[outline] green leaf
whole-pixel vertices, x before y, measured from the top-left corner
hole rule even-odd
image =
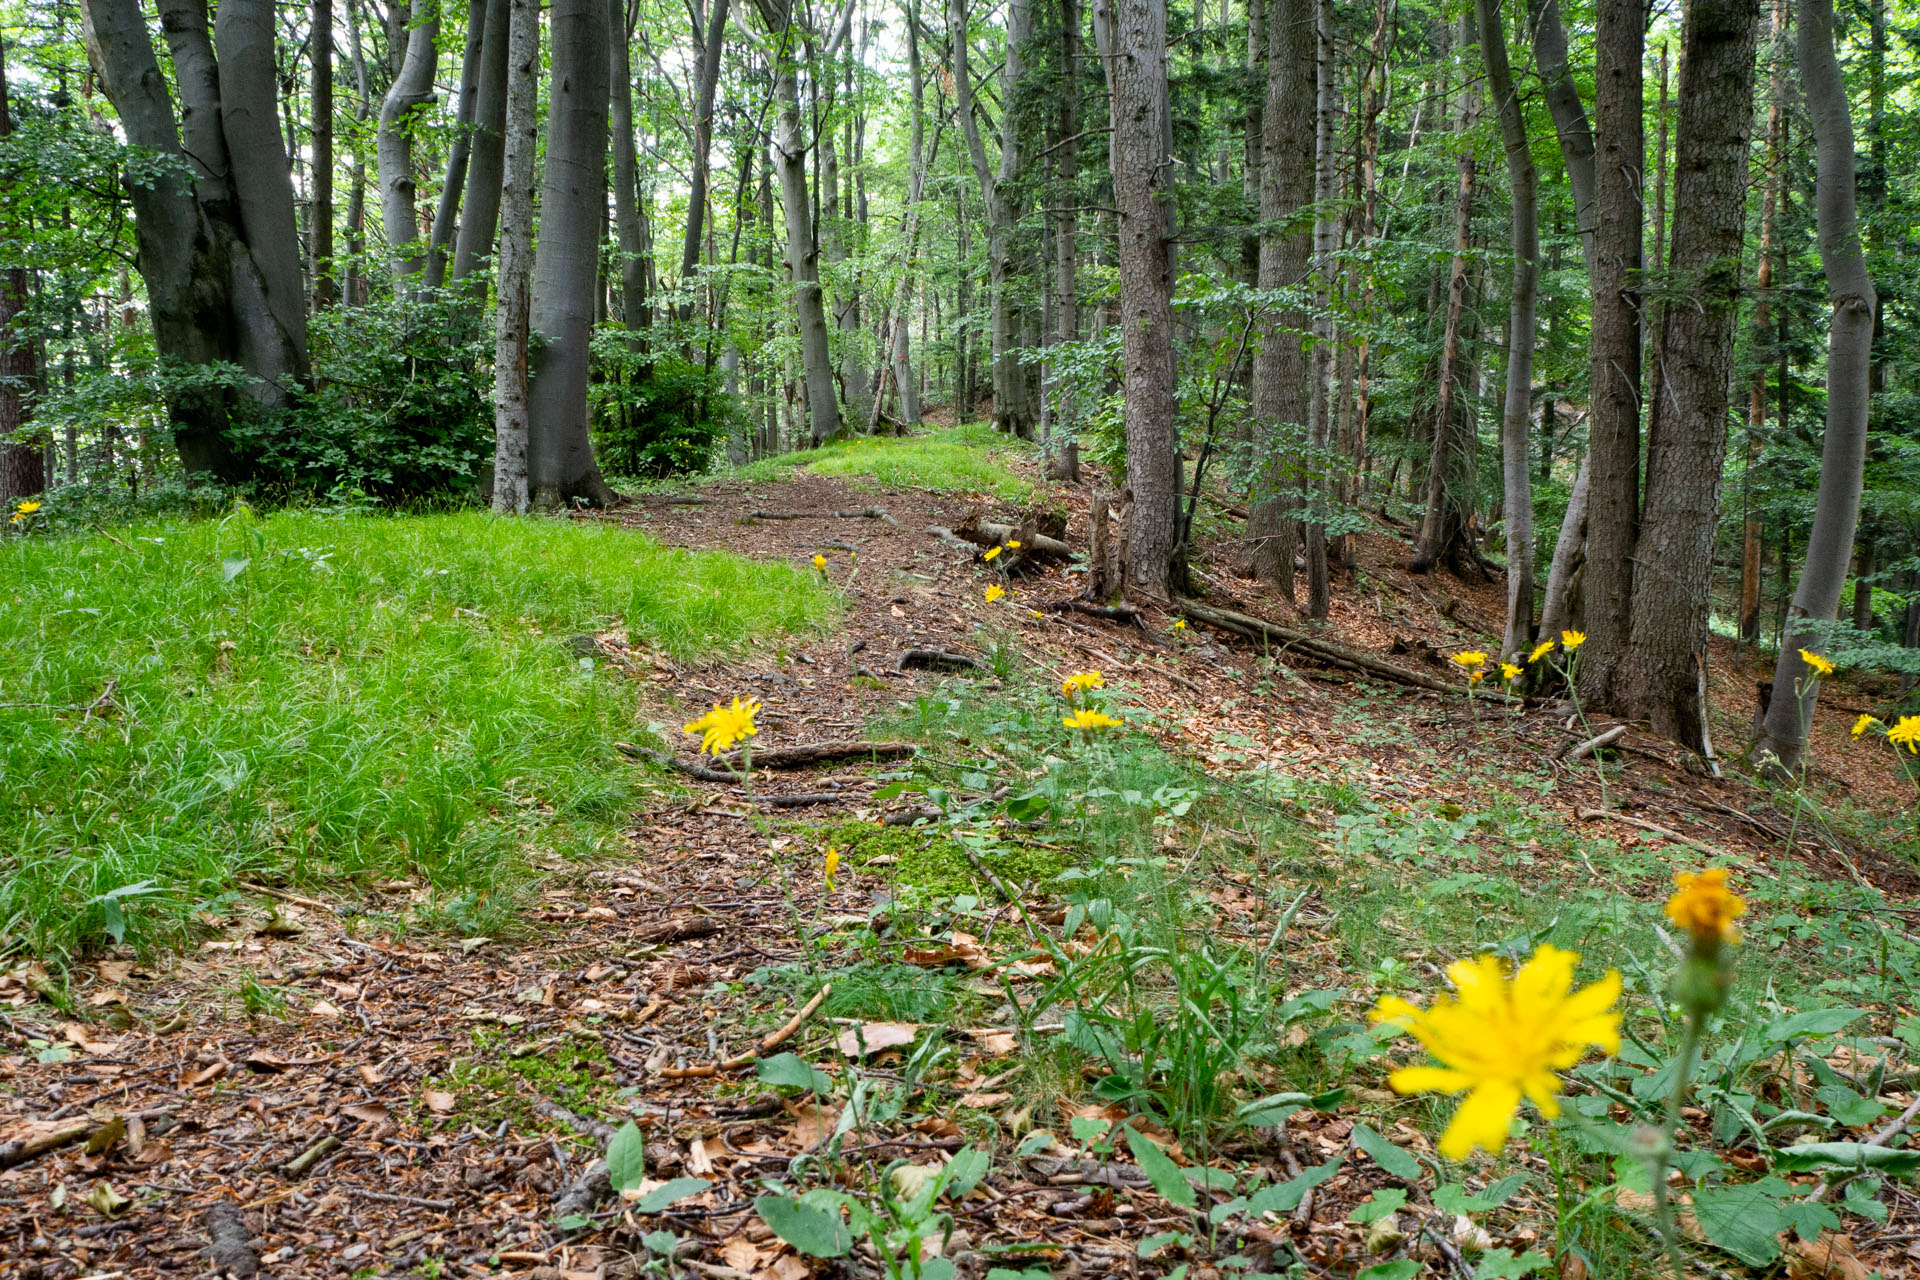
[[[945,1191],[948,1196],[956,1200],[968,1194],[979,1184],[990,1168],[991,1156],[984,1150],[968,1146],[957,1151],[945,1167],[944,1173],[946,1181]]]
[[[1473,1280],[1518,1280],[1536,1271],[1549,1268],[1553,1262],[1543,1254],[1531,1250],[1517,1257],[1509,1249],[1497,1248],[1485,1251],[1481,1256]]]
[[[563,1232],[570,1232],[579,1230],[592,1225],[593,1219],[587,1215],[572,1213],[559,1218],[555,1225]]]
[[[1287,1213],[1299,1205],[1308,1190],[1330,1179],[1342,1166],[1342,1158],[1336,1157],[1326,1163],[1306,1169],[1301,1174],[1285,1183],[1267,1187],[1250,1198],[1247,1208],[1250,1217],[1258,1217],[1267,1213]]]
[[[1126,1133],[1128,1145],[1136,1161],[1147,1175],[1155,1189],[1170,1202],[1189,1208],[1195,1207],[1197,1203],[1196,1193],[1179,1166],[1157,1145],[1136,1129],[1128,1126]]]
[[[1840,1218],[1826,1205],[1808,1200],[1795,1200],[1785,1203],[1784,1208],[1796,1237],[1804,1241],[1814,1241],[1823,1230],[1838,1230],[1842,1224]]]
[[[684,1177],[671,1180],[647,1193],[633,1207],[634,1212],[640,1214],[655,1214],[673,1204],[702,1192],[712,1185],[712,1181],[701,1178]]]
[[[1886,1113],[1887,1107],[1876,1098],[1863,1097],[1842,1083],[1820,1087],[1816,1095],[1826,1106],[1832,1117],[1842,1125],[1851,1128],[1863,1127],[1872,1124]]]
[[[785,1052],[759,1061],[756,1065],[756,1073],[760,1080],[777,1088],[810,1091],[823,1097],[831,1093],[832,1083],[830,1078],[791,1052]]]
[[[1865,1010],[1842,1007],[1806,1011],[1775,1020],[1767,1025],[1763,1033],[1766,1040],[1778,1042],[1786,1042],[1802,1036],[1834,1035],[1865,1015]]]
[[[839,1215],[831,1210],[801,1203],[783,1195],[765,1194],[756,1199],[755,1208],[760,1217],[777,1236],[800,1252],[809,1256],[827,1258],[844,1256],[851,1249],[852,1237]]]
[[[1249,1127],[1272,1127],[1282,1124],[1288,1117],[1311,1103],[1310,1095],[1297,1092],[1276,1093],[1243,1104],[1234,1111],[1235,1120]]]
[[[1037,818],[1047,811],[1051,802],[1047,796],[1035,792],[1009,798],[1005,803],[1005,811],[1009,817],[1016,821],[1029,821]]]
[[[1411,1280],[1419,1274],[1422,1264],[1413,1260],[1402,1259],[1395,1261],[1373,1265],[1357,1273],[1355,1280]]]
[[[1795,1145],[1775,1152],[1775,1170],[1782,1172],[1802,1172],[1826,1168],[1857,1169],[1867,1168],[1880,1169],[1895,1177],[1903,1177],[1920,1170],[1920,1150],[1899,1149],[1878,1145],[1853,1142],[1831,1142]]]
[[[1417,1181],[1421,1175],[1422,1167],[1416,1158],[1365,1124],[1358,1124],[1353,1128],[1352,1137],[1355,1145],[1371,1157],[1386,1173],[1407,1181]]]
[[[1185,1232],[1169,1231],[1148,1236],[1142,1239],[1137,1247],[1137,1256],[1143,1259],[1149,1259],[1160,1250],[1168,1245],[1177,1243],[1183,1247],[1190,1245],[1194,1239]]]
[[[632,1121],[628,1121],[613,1136],[609,1143],[605,1157],[611,1186],[617,1194],[639,1187],[645,1176],[644,1143],[641,1133]]]
[[[1767,1266],[1780,1255],[1776,1236],[1790,1225],[1790,1219],[1778,1199],[1754,1183],[1730,1187],[1702,1187],[1694,1193],[1695,1214],[1709,1240],[1715,1245],[1751,1266]]]
[[[1375,1192],[1369,1200],[1357,1206],[1349,1215],[1347,1221],[1361,1225],[1368,1225],[1398,1211],[1405,1205],[1408,1193],[1405,1188],[1384,1188]]]

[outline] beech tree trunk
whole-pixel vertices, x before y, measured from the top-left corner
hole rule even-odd
[[[440,23],[439,0],[421,0],[427,11],[406,34],[404,59],[382,103],[376,139],[376,161],[380,186],[383,227],[396,277],[415,274],[423,269],[426,259],[418,225],[413,150],[405,116],[434,100],[433,77],[437,62],[436,44]]]
[[[1500,125],[1512,194],[1511,239],[1514,258],[1506,348],[1507,362],[1502,426],[1503,512],[1507,566],[1507,617],[1502,653],[1509,656],[1529,650],[1534,638],[1534,554],[1533,501],[1530,464],[1530,417],[1539,261],[1537,218],[1537,177],[1526,132],[1523,108],[1515,92],[1500,14],[1500,0],[1475,0],[1480,39],[1488,74],[1488,88]]]
[[[1746,453],[1742,477],[1742,500],[1747,509],[1743,523],[1740,595],[1736,622],[1740,638],[1751,645],[1759,643],[1761,574],[1764,556],[1763,525],[1752,505],[1753,468],[1758,461],[1767,415],[1767,372],[1764,364],[1756,360],[1751,378],[1746,435]],[[1756,345],[1772,341],[1772,290],[1776,251],[1776,223],[1781,187],[1785,85],[1777,61],[1769,79],[1768,142],[1760,221],[1760,240],[1754,289],[1755,301],[1751,335]],[[1777,40],[1784,21],[1786,0],[1773,0],[1770,19],[1770,40]]]
[[[1125,591],[1154,600],[1170,598],[1180,475],[1173,379],[1170,237],[1173,191],[1167,141],[1170,130],[1166,62],[1167,0],[1095,0],[1095,25],[1105,19],[1112,136],[1109,152],[1118,224],[1129,510],[1126,526]]]
[[[605,161],[608,139],[610,33],[607,0],[555,0],[550,12],[551,70],[546,133],[546,164],[540,204],[540,237],[533,275],[529,324],[543,341],[529,359],[528,450],[529,502],[539,508],[556,507],[577,499],[603,506],[614,500],[594,459],[588,420],[589,347],[594,320],[600,237],[606,208]]]
[[[712,0],[704,35],[700,32],[698,8],[693,9],[695,38],[698,42],[699,66],[691,174],[689,184],[688,212],[681,253],[679,281],[683,290],[699,266],[710,179],[712,120],[725,37],[729,0]],[[682,320],[691,318],[693,305],[690,299],[681,308]]]
[[[629,8],[625,0],[607,0],[609,30],[613,36],[608,43],[612,147],[612,214],[616,238],[621,320],[630,331],[640,329],[646,291],[644,246],[637,185],[638,166],[635,145],[628,21]]]
[[[446,282],[449,250],[452,246],[472,150],[480,84],[485,55],[484,44],[490,0],[470,0],[460,86],[456,104],[454,128],[443,184],[431,227],[426,268],[426,284],[436,289]]]
[[[1640,389],[1641,348],[1639,298],[1643,219],[1640,182],[1645,163],[1643,80],[1644,16],[1640,0],[1599,0],[1595,42],[1597,67],[1594,118],[1596,148],[1594,249],[1591,270],[1589,485],[1583,591],[1587,640],[1579,661],[1581,695],[1590,708],[1618,705],[1613,678],[1627,647],[1634,581],[1634,548],[1639,521]]]
[[[1705,749],[1705,711],[1699,692],[1706,650],[1711,565],[1726,442],[1748,174],[1758,10],[1756,0],[1693,0],[1685,12],[1670,266],[1663,287],[1689,302],[1669,313],[1660,336],[1665,395],[1648,442],[1646,502],[1633,557],[1637,560],[1624,685],[1631,714],[1649,721],[1654,731],[1693,749]],[[1848,518],[1841,573],[1850,547],[1852,520]],[[1871,324],[1871,300],[1863,311]]]
[[[1314,461],[1313,470],[1323,476],[1331,444],[1331,391],[1332,357],[1337,336],[1331,312],[1331,289],[1338,228],[1333,202],[1335,193],[1334,116],[1336,108],[1334,49],[1330,0],[1315,0],[1316,64],[1313,279],[1316,316],[1313,323],[1316,341],[1310,358],[1308,444]],[[1303,527],[1308,588],[1307,614],[1314,619],[1326,619],[1330,605],[1328,550],[1325,526],[1328,509],[1328,480],[1320,477],[1312,481],[1308,517]]]
[[[528,354],[533,234],[533,193],[538,142],[536,111],[540,65],[539,40],[540,0],[498,0],[507,13],[502,104],[502,186],[500,194],[495,363],[496,444],[492,508],[500,514],[523,514],[529,509],[528,460]],[[469,264],[482,254],[477,250],[468,257]]]
[[[310,273],[313,310],[321,310],[333,304],[335,297],[333,274],[334,164],[333,98],[334,54],[332,0],[312,0],[311,69],[312,154],[311,187]]]
[[[28,396],[37,389],[40,377],[37,344],[23,329],[29,296],[27,268],[15,262],[0,268],[0,502],[9,508],[20,499],[44,492],[48,485],[46,432],[32,430]],[[6,46],[0,40],[0,140],[13,132],[5,71]],[[13,215],[0,208],[0,233],[18,244],[28,229],[17,224]],[[0,192],[17,180],[16,176],[0,170]]]
[[[1260,179],[1262,223],[1258,284],[1263,291],[1303,285],[1312,257],[1311,229],[1296,216],[1313,198],[1317,32],[1314,0],[1268,0],[1268,60]],[[1291,599],[1294,592],[1294,558],[1299,536],[1297,491],[1302,477],[1300,452],[1310,408],[1309,369],[1302,338],[1309,320],[1301,309],[1291,308],[1263,316],[1261,339],[1252,367],[1251,399],[1261,456],[1246,530],[1252,575],[1274,584]]]
[[[1818,240],[1831,303],[1825,436],[1815,516],[1779,655],[1765,729],[1768,745],[1784,770],[1794,770],[1803,754],[1817,696],[1817,677],[1798,655],[1801,647],[1814,647],[1814,638],[1799,624],[1833,618],[1842,593],[1859,512],[1868,433],[1872,345],[1877,298],[1864,255],[1855,214],[1855,141],[1846,89],[1836,55],[1832,0],[1800,0],[1797,57],[1815,140]]]
[[[510,0],[486,0],[478,77],[461,219],[455,236],[451,278],[456,282],[466,279],[491,254],[500,213],[504,179],[504,140],[510,37]]]

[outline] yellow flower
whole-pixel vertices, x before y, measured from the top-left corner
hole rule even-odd
[[[1470,683],[1479,683],[1484,679],[1487,673],[1484,668],[1474,670],[1469,674]]]
[[[1002,598],[1005,594],[1004,588],[997,584],[987,586],[985,593],[985,601],[991,604]]]
[[[23,517],[29,516],[42,509],[43,503],[38,501],[22,500],[17,505],[15,514]]]
[[[1665,904],[1665,914],[1674,924],[1686,930],[1697,940],[1711,943],[1738,942],[1738,931],[1733,922],[1746,911],[1745,901],[1727,889],[1728,871],[1723,868],[1711,868],[1698,873],[1681,871],[1675,875],[1676,891]]]
[[[1394,996],[1383,996],[1370,1017],[1411,1034],[1443,1065],[1405,1067],[1393,1073],[1388,1082],[1400,1094],[1434,1091],[1467,1094],[1438,1146],[1450,1159],[1464,1159],[1476,1145],[1493,1153],[1501,1149],[1524,1095],[1550,1120],[1559,1114],[1557,1071],[1576,1065],[1591,1045],[1610,1055],[1618,1050],[1620,1015],[1614,1007],[1621,993],[1621,975],[1611,969],[1599,981],[1575,991],[1571,983],[1578,954],[1543,944],[1511,978],[1499,960],[1489,955],[1456,962],[1447,970],[1458,994],[1438,996],[1428,1010]]]
[[[1174,621],[1173,625],[1173,629],[1178,630],[1187,630],[1187,621],[1183,618],[1179,618]]]
[[[1536,645],[1530,652],[1527,661],[1529,665],[1536,662],[1552,651],[1555,645],[1555,641],[1549,638]]]
[[[1851,731],[1853,737],[1857,739],[1863,736],[1870,727],[1882,724],[1875,716],[1863,713],[1856,720]]]
[[[827,561],[823,554],[815,554],[812,559],[812,563],[817,570],[825,573],[827,566]]]
[[[1001,554],[1003,548],[999,546],[995,546],[984,552],[983,559],[990,562]]]
[[[1488,659],[1487,654],[1481,651],[1464,651],[1453,655],[1451,661],[1464,668],[1484,667]]]
[[[1018,539],[1011,539],[1005,544],[1006,548],[1010,550],[1018,549],[1023,545]]]
[[[1104,729],[1121,727],[1123,722],[1096,710],[1082,708],[1061,721],[1065,727],[1090,731]]]
[[[1887,732],[1888,741],[1896,745],[1906,745],[1913,754],[1920,754],[1920,716],[1901,716]]]
[[[1510,682],[1518,678],[1523,672],[1523,668],[1510,662],[1501,662],[1500,667],[1503,679]]]
[[[825,886],[830,892],[834,887],[834,878],[840,863],[840,854],[837,847],[829,847],[824,856],[823,863],[823,877]]]
[[[1584,643],[1586,637],[1583,632],[1571,630],[1562,630],[1561,635],[1562,648],[1570,653]]]
[[[1096,670],[1073,674],[1064,680],[1061,687],[1063,695],[1070,698],[1077,694],[1088,690],[1105,687],[1103,674]]]
[[[1798,651],[1804,663],[1818,675],[1823,677],[1832,675],[1836,669],[1834,664],[1825,657],[1802,648]]]
[[[701,753],[717,755],[723,751],[729,750],[737,743],[759,733],[753,719],[763,705],[757,700],[744,703],[736,695],[730,707],[723,708],[716,703],[708,714],[682,727],[687,734],[702,734]]]
[[[1041,618],[1045,615],[1041,611],[1029,609],[1030,617],[1037,618]]]

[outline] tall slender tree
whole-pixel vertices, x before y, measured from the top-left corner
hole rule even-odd
[[[536,113],[540,64],[540,0],[503,0],[507,11],[506,70],[502,98],[502,164],[494,372],[495,440],[493,510],[502,514],[524,514],[530,506],[528,463],[528,362],[534,217],[533,200],[538,144]]]

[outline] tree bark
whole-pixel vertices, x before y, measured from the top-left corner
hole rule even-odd
[[[450,247],[453,243],[474,141],[480,86],[485,57],[485,37],[491,0],[470,0],[454,128],[443,184],[430,231],[425,283],[433,289],[445,284]]]
[[[1169,599],[1176,534],[1179,464],[1173,381],[1170,237],[1172,186],[1168,109],[1166,0],[1095,0],[1095,25],[1105,20],[1112,134],[1109,151],[1115,203],[1118,213],[1128,487],[1131,492],[1124,585],[1128,593],[1155,599]]]
[[[1684,19],[1671,259],[1663,288],[1689,303],[1668,314],[1660,337],[1666,396],[1649,437],[1644,515],[1634,550],[1636,562],[1624,685],[1631,714],[1649,721],[1654,731],[1695,750],[1704,748],[1705,710],[1701,696],[1714,539],[1725,450],[1744,223],[1758,16],[1756,0],[1693,0]]]
[[[1855,141],[1846,89],[1836,55],[1832,0],[1800,0],[1796,53],[1815,139],[1818,240],[1832,311],[1829,329],[1826,420],[1816,512],[1777,665],[1765,728],[1768,745],[1784,770],[1794,770],[1803,755],[1817,695],[1817,677],[1798,654],[1816,642],[1800,623],[1832,618],[1842,593],[1859,512],[1868,433],[1872,345],[1877,298],[1864,255],[1855,214]]]
[[[37,343],[23,330],[30,291],[26,267],[15,261],[0,268],[0,502],[10,509],[17,500],[44,492],[48,483],[46,456],[48,442],[45,432],[32,430],[29,396],[38,389],[40,374]],[[0,40],[0,140],[13,133],[5,69],[5,44]],[[0,210],[0,233],[15,243],[25,242],[29,228],[16,223],[14,214]],[[5,191],[18,180],[15,174],[0,171],[0,191]]]
[[[1594,134],[1583,104],[1568,67],[1567,41],[1558,0],[1528,0],[1534,52],[1574,202],[1576,223],[1584,258],[1592,271],[1597,203]]]
[[[1593,708],[1618,704],[1614,675],[1627,648],[1634,582],[1634,545],[1638,533],[1641,339],[1638,289],[1642,255],[1640,180],[1645,164],[1643,78],[1644,17],[1640,0],[1601,0],[1597,8],[1595,126],[1595,223],[1591,281],[1589,463],[1587,542],[1583,584],[1587,641],[1578,666],[1582,697]]]
[[[1307,615],[1324,621],[1330,608],[1328,549],[1325,527],[1328,510],[1327,462],[1330,456],[1332,358],[1336,336],[1331,310],[1331,290],[1338,226],[1333,205],[1335,193],[1334,117],[1337,104],[1331,0],[1315,0],[1316,64],[1313,275],[1315,344],[1310,357],[1308,444],[1313,461],[1308,517],[1303,526],[1308,587]]]
[[[1762,523],[1752,505],[1753,467],[1758,463],[1767,414],[1767,374],[1765,364],[1756,358],[1751,379],[1746,432],[1746,450],[1742,476],[1742,498],[1746,511],[1743,523],[1740,594],[1737,617],[1738,634],[1745,643],[1759,643],[1761,580],[1764,541]],[[1772,290],[1776,253],[1776,223],[1782,180],[1785,81],[1776,56],[1770,75],[1766,175],[1763,188],[1752,338],[1757,347],[1773,340]],[[1770,23],[1770,43],[1778,40],[1784,21],[1786,0],[1772,0]]]
[[[607,0],[610,38],[608,43],[612,146],[612,208],[618,254],[618,271],[622,321],[629,330],[640,329],[645,295],[645,258],[637,184],[637,158],[635,149],[627,0]]]
[[[312,0],[311,71],[312,152],[311,189],[310,273],[313,309],[317,311],[332,305],[336,298],[333,275],[334,163],[333,28],[334,16],[332,0]]]
[[[440,23],[439,0],[421,0],[429,9],[406,34],[404,59],[382,103],[376,139],[376,161],[381,194],[383,228],[396,277],[420,273],[426,261],[417,218],[413,147],[406,116],[434,100],[433,77],[437,62],[436,44]]]
[[[499,220],[504,178],[504,140],[510,34],[510,0],[486,0],[481,56],[461,218],[454,241],[452,280],[466,280],[491,253]]]
[[[545,170],[540,205],[540,240],[533,273],[529,323],[543,341],[529,359],[528,460],[529,503],[538,508],[557,507],[577,499],[603,506],[614,500],[593,457],[587,402],[600,240],[606,204],[605,162],[608,142],[609,78],[607,0],[554,0],[549,25],[552,45]]]
[[[1502,653],[1509,656],[1529,650],[1534,638],[1534,551],[1533,504],[1529,450],[1539,255],[1537,220],[1537,177],[1526,132],[1523,107],[1515,93],[1498,0],[1475,0],[1481,45],[1488,70],[1488,88],[1500,124],[1512,194],[1511,240],[1514,257],[1506,349],[1507,361],[1502,428],[1503,500],[1507,571],[1507,617]]]
[[[709,184],[712,120],[723,51],[729,0],[710,0],[711,5],[704,37],[699,37],[696,12],[696,37],[701,39],[699,69],[687,222],[683,239],[679,280],[683,290],[698,268]],[[692,304],[690,300],[681,309],[682,320],[691,318]]]
[[[1268,58],[1261,168],[1261,240],[1258,283],[1263,292],[1303,286],[1311,260],[1311,226],[1302,223],[1298,213],[1310,203],[1314,178],[1314,109],[1317,86],[1314,0],[1269,0]],[[1307,359],[1302,340],[1309,321],[1301,308],[1288,308],[1266,314],[1252,368],[1251,397],[1260,453],[1255,492],[1246,529],[1252,574],[1293,598],[1301,445],[1310,408]]]
[[[540,66],[539,41],[540,0],[499,0],[507,11],[506,70],[502,98],[502,184],[500,204],[495,362],[496,444],[492,506],[500,514],[523,514],[529,509],[528,456],[528,351],[533,240],[533,190],[538,139],[535,117]]]

